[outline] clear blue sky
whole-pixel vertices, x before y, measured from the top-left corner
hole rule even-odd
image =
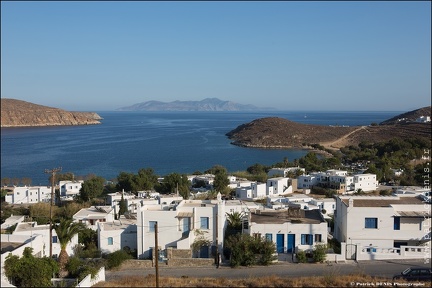
[[[9,2],[1,1],[1,97],[17,99],[68,110],[87,111],[110,110],[146,101],[200,100],[210,97],[263,107],[276,107],[283,110],[375,110],[407,111],[431,105],[431,2],[242,2],[58,2]]]

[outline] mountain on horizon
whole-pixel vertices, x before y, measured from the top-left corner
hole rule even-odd
[[[217,98],[207,98],[200,101],[180,101],[178,100],[170,102],[165,102],[152,100],[150,101],[139,103],[129,106],[116,109],[119,111],[246,111],[269,110],[274,108],[263,108],[257,107],[253,105],[246,105],[240,104],[230,101],[224,101]]]

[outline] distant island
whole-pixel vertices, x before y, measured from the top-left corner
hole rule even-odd
[[[49,107],[15,99],[1,98],[1,127],[26,127],[49,126],[87,125],[100,124],[101,117],[97,113],[91,112],[71,112],[56,108]]]
[[[330,149],[338,149],[351,145],[355,146],[364,141],[372,143],[384,142],[396,137],[405,138],[423,138],[428,142],[431,138],[431,124],[430,120],[431,110],[431,106],[429,106],[401,114],[380,123],[376,123],[366,126],[357,126],[347,127],[304,124],[295,122],[279,117],[269,117],[257,119],[239,126],[226,134],[234,145],[245,147],[277,149],[288,148],[306,148],[312,144],[318,144]]]
[[[253,105],[246,105],[240,104],[230,101],[224,101],[217,98],[207,98],[200,101],[183,101],[163,102],[154,100],[135,104],[134,105],[120,108],[116,109],[119,111],[251,111],[270,110],[274,108],[263,108],[257,107]]]

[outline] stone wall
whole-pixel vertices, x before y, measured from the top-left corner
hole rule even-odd
[[[168,259],[187,258],[189,259],[192,258],[192,250],[190,249],[175,249],[170,247],[166,249],[167,260]]]

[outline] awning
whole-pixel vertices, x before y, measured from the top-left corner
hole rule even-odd
[[[193,216],[193,213],[191,212],[180,212],[174,217],[179,218],[189,218]]]
[[[418,218],[431,217],[431,210],[424,209],[426,210],[422,211],[395,211],[395,216],[400,217],[405,217]]]

